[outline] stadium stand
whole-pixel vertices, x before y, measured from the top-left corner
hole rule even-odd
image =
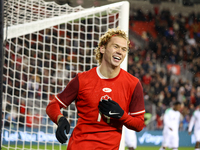
[[[155,8],[155,11],[146,14],[140,10],[135,10],[134,15],[130,16],[130,29],[142,37],[147,43],[145,47],[133,46],[129,54],[129,63],[128,68],[129,72],[139,78],[142,82],[144,90],[144,96],[146,101],[149,101],[156,105],[156,115],[153,120],[155,127],[150,129],[162,129],[162,117],[165,110],[172,105],[173,101],[179,100],[183,105],[181,113],[183,118],[181,130],[187,130],[188,124],[191,116],[196,107],[200,102],[200,13],[191,13],[187,16],[184,16],[180,13],[176,15],[172,15],[168,9],[164,9],[158,12]]]

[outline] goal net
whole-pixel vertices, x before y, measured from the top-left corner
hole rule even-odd
[[[109,29],[118,27],[128,33],[129,9],[129,2],[119,2],[99,7],[85,8],[80,6],[76,7],[71,7],[67,4],[63,5],[59,5],[54,2],[46,2],[42,0],[4,0],[4,55],[3,78],[3,82],[2,133],[2,137],[1,144],[3,149],[15,150],[20,149],[62,149],[63,145],[58,142],[55,136],[56,125],[50,120],[45,111],[48,103],[54,98],[55,94],[61,92],[72,78],[79,72],[88,70],[98,65],[94,55],[94,50],[98,43],[99,37]],[[70,134],[76,125],[77,117],[76,108],[73,102],[67,109],[62,109],[63,114],[70,120],[71,129]],[[127,66],[127,57],[121,66],[126,70]],[[66,143],[63,147],[67,147]]]

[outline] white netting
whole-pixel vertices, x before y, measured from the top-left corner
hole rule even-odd
[[[61,149],[62,146],[58,143],[55,137],[55,131],[56,127],[46,114],[45,110],[47,105],[54,95],[64,89],[68,82],[79,72],[85,71],[97,66],[93,51],[97,45],[100,36],[110,28],[115,28],[120,26],[120,12],[122,3],[105,7],[85,9],[80,7],[73,8],[67,5],[57,5],[55,2],[47,3],[41,0],[17,0],[4,0],[4,34],[5,39],[4,56],[5,61],[3,69],[3,104],[2,147],[5,149]],[[67,109],[62,111],[69,119],[71,123],[71,132],[76,124],[77,116],[75,106],[73,102]],[[59,19],[60,15],[63,20]],[[83,15],[77,15],[78,13]]]
[[[69,6],[68,4],[63,5],[59,5],[54,2],[55,1],[50,2],[46,2],[42,0],[5,0],[4,3],[4,7],[5,11],[4,15],[5,19],[4,26],[6,25],[10,26],[27,23],[28,22],[34,22],[32,21],[42,20],[46,18],[51,18],[62,15],[62,14],[66,15],[71,13],[83,10],[85,9],[80,6],[74,8]]]

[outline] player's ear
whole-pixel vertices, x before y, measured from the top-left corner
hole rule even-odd
[[[103,44],[100,48],[100,52],[103,54],[105,51],[105,46]]]

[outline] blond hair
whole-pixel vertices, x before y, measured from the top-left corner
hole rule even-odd
[[[112,28],[114,29],[109,29],[105,34],[101,36],[99,40],[98,47],[94,50],[95,52],[96,59],[98,62],[100,66],[101,64],[103,55],[100,51],[100,47],[103,46],[105,46],[106,47],[110,40],[113,36],[118,36],[123,38],[127,40],[127,44],[129,48],[129,46],[130,42],[126,33],[124,32],[126,31],[121,31],[123,30]]]

